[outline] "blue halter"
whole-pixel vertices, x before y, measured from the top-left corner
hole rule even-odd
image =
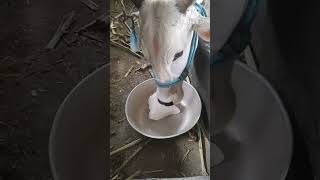
[[[167,88],[175,85],[182,81],[187,77],[189,73],[189,69],[190,69],[193,62],[195,53],[198,45],[198,34],[195,32],[193,32],[193,35],[190,49],[187,63],[184,69],[178,78],[172,81],[166,82],[159,82],[159,81],[155,79],[155,81],[158,87],[163,88]],[[198,3],[195,3],[195,6],[197,10],[202,16],[207,17],[207,15],[206,11],[202,5]]]

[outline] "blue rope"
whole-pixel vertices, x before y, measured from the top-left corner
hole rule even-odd
[[[178,78],[172,81],[166,82],[159,82],[159,81],[155,79],[155,81],[158,87],[163,88],[167,88],[177,84],[182,81],[188,76],[189,72],[190,69],[193,63],[194,57],[198,44],[198,35],[195,31],[193,34],[193,35],[190,49],[187,63],[184,69]],[[195,6],[197,10],[202,16],[207,17],[207,14],[205,9],[201,4],[197,3],[195,3]]]

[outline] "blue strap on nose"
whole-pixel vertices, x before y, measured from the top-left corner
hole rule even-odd
[[[178,78],[174,80],[167,82],[159,82],[159,81],[155,79],[155,81],[158,87],[163,88],[168,88],[177,84],[185,79],[188,75],[193,62],[195,53],[198,45],[198,35],[195,31],[193,34],[193,35],[190,49],[187,63],[184,69]],[[197,3],[195,3],[195,6],[197,10],[202,16],[207,17],[207,14],[205,9],[201,4]]]

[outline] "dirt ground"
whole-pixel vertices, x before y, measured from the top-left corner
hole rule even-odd
[[[101,27],[89,29],[89,33],[101,40],[99,42],[83,36],[76,36],[72,32],[107,11],[107,1],[101,0],[94,0],[100,6],[99,10],[94,12],[77,0],[28,0],[22,1],[8,0],[0,2],[0,126],[0,180],[47,180],[52,179],[48,156],[48,141],[51,127],[55,114],[65,97],[78,82],[88,74],[109,61],[109,53],[106,48],[107,30]],[[177,177],[177,170],[188,176],[198,175],[200,171],[197,142],[189,141],[188,135],[186,134],[173,139],[162,141],[151,141],[135,159],[122,172],[124,176],[128,176],[140,168],[144,171],[163,169],[159,174],[149,174],[150,177]],[[112,123],[121,122],[117,127],[113,126],[111,131],[116,133],[111,140],[113,150],[141,136],[129,126],[125,119],[124,106],[126,96],[134,86],[143,80],[151,77],[146,73],[137,72],[126,80],[117,82],[117,88],[111,90],[112,96],[111,116],[113,119]],[[76,12],[76,22],[71,26],[71,33],[64,35],[65,39],[60,42],[54,50],[43,50],[52,37],[65,14],[73,10]],[[114,72],[114,80],[119,80],[136,60],[118,49],[113,48],[111,60],[113,64],[112,68],[117,67],[118,71]],[[130,155],[130,151],[116,157],[115,165],[117,165]],[[187,148],[191,151],[181,166],[176,160],[186,154]]]
[[[142,172],[134,178],[160,178],[201,176],[202,174],[200,155],[198,142],[191,139],[187,133],[177,137],[163,140],[152,139],[119,173],[118,179],[125,179],[139,171]],[[145,60],[137,58],[124,50],[117,47],[111,47],[110,50],[111,75],[110,94],[110,131],[111,135],[110,144],[110,151],[113,151],[135,140],[144,137],[134,130],[130,125],[126,119],[125,110],[125,105],[128,95],[135,86],[146,80],[152,78],[148,70],[140,71],[134,71],[143,64],[148,63]],[[111,157],[111,175],[115,175],[114,171],[116,171],[143,143],[142,141],[141,143],[130,148],[118,154]],[[114,0],[110,3],[112,11],[111,10],[111,15],[116,16],[121,10],[121,5]],[[129,11],[133,5],[127,1],[123,1]],[[126,77],[125,76],[131,67],[134,67],[130,74]],[[191,134],[196,137],[196,131],[192,129]]]
[[[66,40],[61,41],[54,50],[47,51],[43,49],[54,34],[64,15],[72,10],[76,11],[76,22],[72,25],[71,30],[78,28],[105,12],[107,8],[107,1],[101,0],[94,1],[100,6],[98,11],[94,12],[77,0],[29,0],[24,1],[10,0],[0,2],[0,118],[0,180],[47,180],[52,179],[48,159],[48,141],[52,122],[60,104],[73,87],[85,76],[99,67],[108,62],[108,52],[106,52],[106,41],[107,33],[106,29],[89,29],[91,33],[100,38],[100,43],[82,36],[77,37],[72,33],[65,35]]]
[[[121,177],[120,179],[128,177],[138,171],[144,172],[135,178],[160,178],[181,177],[185,176],[189,177],[194,176],[202,176],[201,165],[198,142],[192,140],[187,133],[175,138],[160,140],[153,139],[150,143],[145,146],[142,150],[133,160],[129,162],[127,166],[120,171]],[[124,76],[133,65],[135,69],[142,65],[136,63],[137,60],[142,64],[147,63],[146,61],[136,58],[120,49],[111,47],[111,54],[110,52],[111,64],[110,109],[111,119],[111,139],[110,143],[111,152],[137,139],[143,137],[131,127],[126,119],[125,112],[125,103],[128,95],[135,86],[151,77],[148,71],[132,71],[126,79]],[[116,170],[140,145],[136,145],[128,150],[112,157],[111,161],[112,167],[111,172]],[[157,172],[150,173],[155,170]]]

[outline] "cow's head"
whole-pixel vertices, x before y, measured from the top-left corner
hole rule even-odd
[[[141,47],[144,54],[145,58],[151,62],[155,78],[160,82],[169,82],[177,78],[182,71],[186,63],[189,54],[191,39],[195,30],[202,39],[209,41],[210,37],[210,29],[209,20],[203,17],[194,9],[189,8],[194,4],[195,0],[131,0],[139,10],[139,15],[140,23],[139,34]],[[178,108],[174,106],[164,106],[161,102],[177,104],[183,96],[182,83],[176,85],[168,88],[157,88],[157,92],[149,98],[150,113],[149,116],[153,119],[160,119],[170,114],[175,114],[180,112]]]

